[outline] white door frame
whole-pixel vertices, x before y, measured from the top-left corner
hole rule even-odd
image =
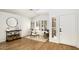
[[[59,15],[57,15],[53,16],[55,15],[51,15],[49,25],[50,23],[49,29],[50,27],[49,32],[49,40],[50,42],[54,42],[59,43],[60,36],[59,33],[60,35],[59,30],[60,24],[59,26],[60,22],[59,24],[60,19],[59,21]],[[56,32],[57,38],[56,39],[52,38],[52,17],[56,17]]]

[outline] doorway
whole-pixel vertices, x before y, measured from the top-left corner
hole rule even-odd
[[[48,41],[49,37],[49,35],[48,24],[47,20],[32,20],[31,23],[31,29],[30,30],[31,34],[28,36],[26,37],[28,38],[39,41],[46,42]]]

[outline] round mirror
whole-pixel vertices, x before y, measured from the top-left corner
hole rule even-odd
[[[12,27],[16,27],[18,24],[18,22],[16,18],[11,17],[7,19],[6,22],[8,26]]]

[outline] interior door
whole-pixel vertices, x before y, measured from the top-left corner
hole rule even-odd
[[[76,37],[75,24],[75,15],[63,15],[65,16],[60,16],[60,43],[62,43],[70,45],[75,46],[76,41]]]

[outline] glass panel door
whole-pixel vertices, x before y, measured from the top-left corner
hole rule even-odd
[[[52,37],[56,37],[56,17],[52,17]]]

